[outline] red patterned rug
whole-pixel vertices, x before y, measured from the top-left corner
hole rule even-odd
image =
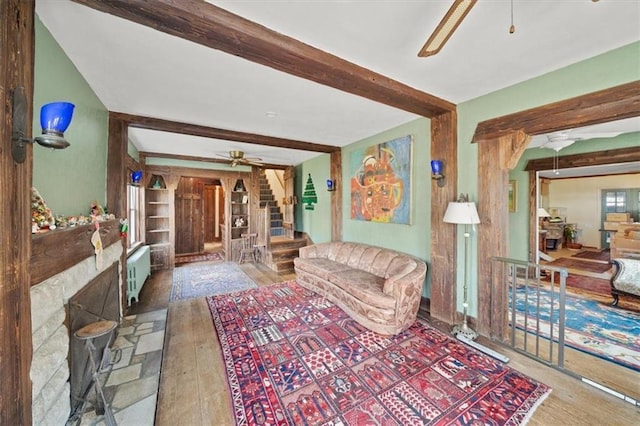
[[[611,264],[602,262],[569,258],[559,258],[549,263],[550,266],[567,268],[576,269],[582,270],[594,273],[602,273],[607,271],[612,268]]]
[[[391,337],[382,336],[365,329],[327,299],[290,281],[228,295],[207,297],[208,303],[221,344],[237,425],[308,425],[440,425],[463,424],[517,425],[526,423],[536,408],[550,393],[551,389],[496,360],[417,320],[407,331]]]
[[[566,280],[566,286],[572,288],[583,290],[603,296],[609,296],[613,300],[611,296],[611,289],[610,280],[607,279],[597,278],[569,273]],[[560,280],[558,272],[554,272],[554,282],[556,286],[559,285]],[[547,275],[542,281],[551,282],[551,275]]]
[[[575,254],[571,257],[586,259],[608,262],[610,261],[610,250],[587,250]]]

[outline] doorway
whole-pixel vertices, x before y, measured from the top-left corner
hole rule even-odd
[[[224,223],[224,192],[219,179],[212,179],[185,177],[181,177],[175,192],[176,252],[176,256],[204,253],[206,248],[210,251],[214,251],[221,246],[220,224]]]

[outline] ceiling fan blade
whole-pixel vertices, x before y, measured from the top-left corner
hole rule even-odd
[[[477,0],[455,0],[453,4],[436,28],[418,54],[419,57],[426,57],[434,55],[438,53],[460,24],[464,19],[474,5],[476,4]]]

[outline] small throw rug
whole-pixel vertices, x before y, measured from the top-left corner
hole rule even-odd
[[[610,258],[610,250],[597,250],[599,251],[591,250],[586,250],[573,255],[572,257],[607,262],[609,262]]]
[[[640,314],[629,311],[607,306],[594,301],[566,295],[565,316],[565,344],[573,348],[596,356],[640,372]],[[518,328],[525,330],[525,307],[527,307],[527,332],[534,332],[538,319],[543,337],[548,339],[552,330],[554,340],[557,340],[558,332],[559,305],[557,292],[552,295],[550,291],[541,288],[529,287],[527,291],[523,288],[517,289],[516,296],[516,322]],[[549,309],[553,304],[553,310]],[[538,290],[540,295],[538,301]]]
[[[568,289],[576,289],[597,294],[604,297],[609,297],[612,301],[610,280],[608,279],[591,277],[569,273],[566,280],[566,285]],[[558,288],[560,281],[559,274],[554,271],[554,285]],[[542,280],[546,282],[551,282],[551,275],[548,275]]]
[[[526,423],[534,411],[551,391],[549,387],[530,378],[498,361],[427,325],[417,321],[405,332],[389,337],[371,332],[354,321],[343,311],[325,298],[300,286],[294,280],[234,294],[207,298],[223,353],[236,423],[240,425],[436,425],[469,424],[514,425]]]
[[[608,263],[593,261],[576,259],[568,258],[559,258],[549,263],[550,266],[577,269],[583,270],[588,272],[597,273],[602,273],[608,271],[612,266]]]
[[[210,263],[197,263],[174,268],[173,273],[173,284],[170,299],[172,301],[209,296],[214,295],[231,293],[257,287],[257,286],[240,268],[237,263],[229,262],[212,262]]]
[[[192,263],[196,262],[213,261],[220,261],[224,260],[222,254],[218,252],[205,252],[205,253],[189,255],[176,255],[175,264]]]

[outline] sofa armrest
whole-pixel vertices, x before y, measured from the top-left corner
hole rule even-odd
[[[617,270],[611,280],[611,285],[614,289],[635,295],[640,296],[640,259],[632,258],[616,258],[611,261],[617,266]]]
[[[390,295],[395,299],[396,303],[395,315],[397,320],[402,323],[409,322],[413,322],[421,301],[424,281],[427,269],[425,262],[420,261],[414,270],[402,276],[393,276],[388,278],[385,282],[383,289],[384,293]]]
[[[299,248],[298,253],[299,251],[299,257],[302,258],[316,258],[317,250],[315,245],[307,245],[309,246],[304,246]]]

